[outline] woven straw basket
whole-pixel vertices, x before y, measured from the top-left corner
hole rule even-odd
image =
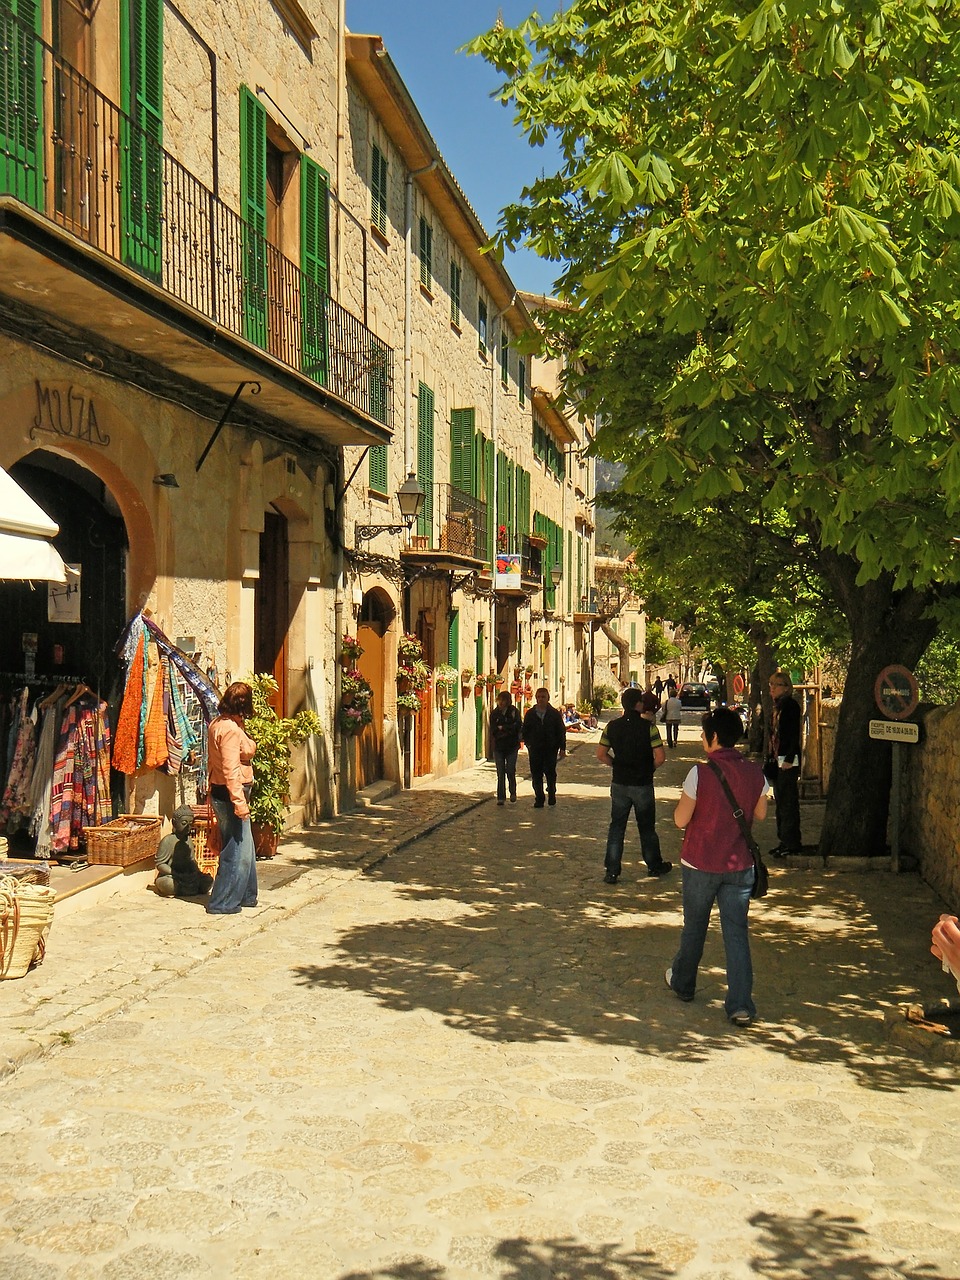
[[[50,887],[23,883],[10,876],[1,876],[0,881],[0,979],[21,978],[35,964],[41,963],[44,957],[46,940],[54,915],[55,890]]]

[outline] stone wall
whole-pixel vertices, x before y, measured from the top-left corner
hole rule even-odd
[[[954,911],[960,911],[960,705],[960,701],[949,707],[921,708],[913,718],[922,723],[921,744],[903,748],[905,758],[901,847],[918,859],[921,877],[935,889]]]
[[[921,876],[956,911],[960,912],[960,705],[960,700],[951,707],[922,707],[912,718],[922,723],[920,744],[902,747],[904,764],[901,787],[901,816],[900,845],[902,852],[917,859]],[[821,714],[825,791],[830,777],[840,699],[822,701]]]

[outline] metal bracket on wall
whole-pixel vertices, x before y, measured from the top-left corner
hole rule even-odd
[[[232,410],[237,402],[245,387],[251,387],[251,395],[259,395],[261,391],[261,383],[252,381],[239,383],[232,397],[195,466],[195,472],[199,472],[212,447],[226,423]]]
[[[451,598],[455,592],[469,583],[475,582],[477,575],[477,570],[472,570],[462,574],[458,577],[451,572],[449,586],[449,593]]]

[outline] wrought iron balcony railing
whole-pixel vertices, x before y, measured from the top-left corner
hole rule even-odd
[[[478,560],[488,560],[487,504],[450,484],[436,483],[431,486],[418,521],[411,547],[415,550],[440,550]]]
[[[394,351],[327,293],[321,282],[302,270],[161,147],[159,140],[122,111],[0,4],[0,195],[11,195],[115,261],[121,263],[236,336],[248,340],[386,426],[392,425]],[[317,224],[326,225],[321,207]]]

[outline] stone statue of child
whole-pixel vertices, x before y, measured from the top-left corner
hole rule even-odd
[[[213,876],[200,871],[197,865],[191,840],[194,818],[193,810],[189,805],[177,807],[172,816],[173,831],[162,839],[156,853],[157,874],[154,889],[160,896],[185,898],[206,894],[212,886]]]

